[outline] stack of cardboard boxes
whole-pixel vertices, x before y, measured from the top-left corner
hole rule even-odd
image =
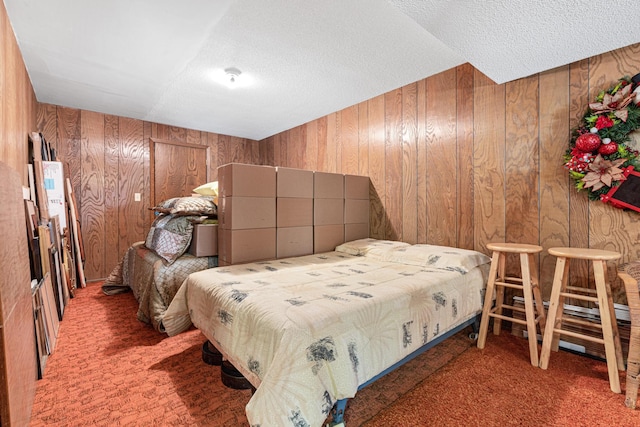
[[[369,237],[369,178],[365,176],[349,175],[344,175],[345,187],[345,196],[344,227],[345,241],[350,241]]]
[[[314,175],[312,171],[278,167],[276,175],[277,185],[276,198],[277,230],[276,257],[281,258],[313,254],[313,181]]]
[[[320,172],[314,172],[314,215],[313,219],[314,229],[314,253],[320,253],[334,250],[336,246],[344,242],[344,175],[340,174]]]
[[[218,261],[221,266],[246,262],[276,258],[276,171],[275,167],[231,163],[218,168],[219,196],[218,200],[219,246]]]
[[[218,221],[218,260],[220,266],[256,261],[305,255],[330,251],[343,242],[369,237],[369,178],[365,176],[348,175],[279,167],[261,166],[231,163],[218,168],[219,192]]]

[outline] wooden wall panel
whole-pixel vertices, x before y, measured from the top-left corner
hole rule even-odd
[[[416,237],[417,243],[426,243],[429,223],[427,216],[427,177],[429,173],[427,159],[427,141],[428,137],[427,132],[427,84],[425,78],[417,83],[416,112],[416,145],[416,166],[417,170],[416,191],[416,207],[417,235]]]
[[[341,111],[340,124],[340,134],[341,172],[345,174],[350,174],[357,175],[359,168],[359,150],[360,148],[358,139],[359,133],[359,109],[357,104]]]
[[[505,237],[507,241],[512,241],[533,244],[538,244],[539,236],[538,199],[539,191],[538,184],[539,159],[538,98],[538,75],[506,84],[505,127],[506,138],[505,159],[506,184],[505,189],[507,203],[506,208],[506,218],[519,218],[519,221],[506,221]]]
[[[314,121],[304,125],[305,131],[303,137],[305,141],[305,151],[303,165],[302,169],[311,170],[317,170],[318,149],[319,131],[318,121]]]
[[[99,277],[106,269],[104,264],[106,251],[104,235],[105,225],[105,165],[105,116],[100,113],[81,111],[81,146],[82,159],[81,168],[81,190],[80,194],[82,208],[80,219],[83,229],[83,240],[85,256],[85,263],[84,268],[86,277]]]
[[[474,68],[469,64],[465,64],[456,68],[457,90],[456,94],[457,100],[456,122],[457,142],[457,185],[456,189],[457,195],[457,246],[461,248],[474,249],[474,235],[473,231],[474,217],[473,201],[474,175],[473,149],[474,145],[474,134],[473,130],[474,120],[473,88],[474,76]]]
[[[385,100],[385,199],[384,209],[386,214],[385,233],[385,238],[391,240],[403,240],[402,211],[402,185],[403,181],[402,176],[403,171],[402,162],[402,90],[398,89],[384,94]]]
[[[287,158],[292,166],[290,167],[301,169],[304,164],[304,156],[306,152],[306,140],[302,138],[302,130],[303,126],[299,126],[292,129],[287,134],[287,140],[286,144],[287,148]]]
[[[568,73],[567,66],[540,74],[540,119],[540,163],[539,167],[540,181],[540,231],[539,244],[545,248],[557,246],[569,246],[569,226],[568,221],[570,213],[569,198],[569,178],[563,167],[562,157],[568,146],[568,122],[569,114],[567,102],[569,98]],[[546,253],[540,255],[541,273],[540,277],[542,292],[545,298],[549,296],[555,268],[556,258]],[[559,139],[565,142],[559,143]]]
[[[104,263],[105,269],[95,276],[84,275],[90,279],[95,279],[106,277],[110,272],[112,268],[116,266],[121,259],[121,254],[119,246],[119,221],[120,217],[119,212],[120,201],[119,192],[119,179],[120,175],[119,170],[119,160],[120,154],[119,145],[120,137],[119,116],[105,115],[104,143],[105,159],[104,184],[105,216],[104,227],[104,241],[105,247],[110,249],[105,251]],[[147,201],[149,200],[147,192]]]
[[[57,108],[57,139],[55,147],[58,161],[63,158],[68,167],[69,176],[74,192],[80,199],[81,195],[81,122],[81,110],[61,107]],[[81,215],[82,213],[81,207],[82,203],[79,201],[79,209]]]
[[[427,198],[427,242],[438,245],[455,246],[456,240],[457,172],[456,128],[456,79],[455,68],[431,77],[427,79],[427,123],[426,128],[427,138],[426,166],[428,173],[426,182]]]
[[[143,170],[140,166],[145,164],[143,128],[143,121],[120,117],[119,122],[119,150],[118,155],[119,161],[118,202],[119,208],[118,251],[119,259],[123,256],[129,246],[136,241],[144,240],[145,236],[144,232],[146,223],[150,220],[147,213],[141,203],[133,201],[135,193],[141,192],[144,187],[144,177]]]
[[[358,133],[357,137],[358,151],[358,170],[355,174],[366,176],[369,174],[369,120],[368,113],[369,111],[367,102],[358,103]]]
[[[25,223],[21,186],[28,184],[27,164],[29,160],[28,145],[28,134],[37,129],[36,99],[3,2],[0,6],[0,181],[0,198],[3,203],[3,214],[0,218],[0,232],[2,236],[0,247],[0,270],[2,274],[0,281],[0,425],[28,425],[31,413],[37,378],[37,367],[33,326],[33,311],[31,303],[31,287],[26,234],[23,227]]]
[[[474,247],[486,253],[486,244],[495,241],[505,241],[505,209],[506,205],[505,190],[505,85],[497,85],[477,70],[474,79],[474,165],[478,165],[474,169]]]
[[[415,207],[417,203],[417,177],[418,173],[417,162],[417,83],[407,85],[402,88],[402,228],[403,241],[414,244],[418,242],[418,228],[417,213]]]
[[[385,205],[386,201],[385,190],[386,175],[385,162],[385,96],[379,96],[368,101],[369,137],[369,164],[371,187],[370,198],[371,202],[370,209],[370,237],[382,239],[386,236],[385,232],[386,216]]]

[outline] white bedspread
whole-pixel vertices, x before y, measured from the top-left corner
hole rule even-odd
[[[372,253],[356,256],[340,252],[320,254],[206,270],[191,274],[177,293],[163,320],[163,328],[171,336],[189,327],[191,321],[257,389],[245,409],[251,426],[321,426],[336,400],[354,396],[359,386],[436,337],[481,312],[486,268],[476,267],[467,272],[456,268],[437,268],[386,261],[383,257]]]

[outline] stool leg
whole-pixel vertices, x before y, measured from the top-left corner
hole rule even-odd
[[[611,316],[613,336],[617,362],[618,370],[624,370],[624,366],[625,366],[620,338],[613,299],[609,277],[607,271],[607,266],[606,262],[603,262],[603,273],[604,275],[607,294],[607,298],[609,305],[609,312]]]
[[[528,254],[522,253],[520,256],[521,271],[525,311],[525,317],[527,328],[531,364],[537,367],[539,364],[538,358],[537,335],[533,298],[531,279],[531,274]]]
[[[596,287],[600,313],[600,317],[604,342],[605,352],[607,363],[610,386],[611,390],[615,393],[621,393],[620,382],[619,382],[617,362],[616,347],[614,343],[614,336],[612,320],[612,314],[609,308],[609,297],[607,293],[607,287],[605,275],[605,261],[599,260],[593,260],[593,264],[594,276]]]
[[[540,330],[541,335],[544,335],[544,330],[546,323],[546,317],[543,300],[541,294],[537,269],[534,254],[529,254],[529,265],[534,266],[531,271],[531,283],[537,314],[538,314]]]
[[[629,408],[636,409],[638,391],[640,368],[640,327],[632,325],[630,334],[628,358],[627,361],[626,384],[625,405]]]
[[[551,349],[556,336],[559,341],[559,334],[554,331],[561,326],[564,301],[560,294],[566,288],[566,284],[569,268],[569,264],[567,259],[563,257],[558,257],[557,259],[549,305],[549,309],[547,315],[547,320],[550,320],[551,324],[547,323],[544,331],[543,340],[540,357],[540,368],[547,369],[549,361]]]
[[[504,297],[504,286],[496,285],[496,304],[494,312],[499,315],[502,315],[503,311]],[[506,274],[506,254],[502,252],[499,252],[498,275],[497,282],[505,282]],[[494,335],[500,335],[502,319],[498,317],[494,317],[493,331]]]
[[[499,252],[493,252],[492,259],[487,286],[485,292],[485,296],[478,337],[477,346],[479,349],[483,349],[485,345],[488,329],[488,325],[490,316],[489,315],[492,308],[493,299],[493,295],[495,287],[495,283],[498,270],[499,258]]]

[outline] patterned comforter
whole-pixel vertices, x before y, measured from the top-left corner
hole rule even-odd
[[[114,269],[102,287],[105,294],[109,295],[132,290],[135,297],[139,304],[137,315],[138,320],[152,325],[155,329],[160,331],[161,320],[167,308],[187,276],[192,273],[217,266],[217,257],[198,257],[185,253],[169,265],[153,251],[145,247],[143,241],[135,243],[128,249],[121,262]]]
[[[340,246],[334,252],[212,269],[191,274],[179,290],[164,316],[162,328],[171,336],[189,327],[192,322],[257,389],[245,409],[251,426],[321,426],[337,400],[354,396],[359,386],[436,337],[477,315],[481,310],[489,258],[477,252],[448,248],[365,239]]]

